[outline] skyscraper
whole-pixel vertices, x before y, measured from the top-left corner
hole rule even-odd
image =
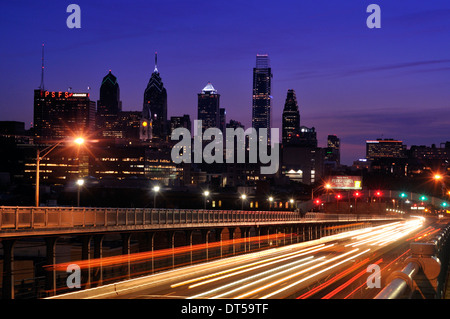
[[[327,157],[328,161],[334,161],[338,167],[340,164],[340,139],[335,135],[328,135],[327,140],[327,149],[328,147],[327,153]]]
[[[97,134],[102,138],[107,137],[118,137],[117,131],[121,130],[117,127],[121,124],[118,121],[118,115],[122,109],[122,103],[120,100],[120,88],[116,78],[109,69],[109,73],[103,78],[100,88],[100,98],[97,102],[96,127]]]
[[[269,58],[267,54],[257,54],[256,59],[256,66],[253,70],[253,82],[252,105],[252,127],[259,131],[260,128],[268,128],[268,142],[270,143],[271,113],[271,80],[273,76],[271,71]]]
[[[97,112],[100,114],[117,115],[122,109],[122,103],[120,100],[120,90],[119,85],[115,76],[111,73],[110,69],[109,72],[103,79],[100,88],[100,98],[97,104]]]
[[[168,132],[167,113],[167,93],[160,76],[160,73],[157,68],[157,53],[155,53],[155,67],[144,93],[143,114],[143,119],[148,119],[152,121],[152,127],[153,137],[164,139],[166,138]]]
[[[88,136],[95,130],[95,102],[89,100],[89,93],[77,93],[57,91],[52,92],[38,89],[34,91],[34,129],[36,137],[43,140],[58,139],[77,136],[78,135]]]
[[[289,88],[287,95],[282,117],[282,143],[287,144],[294,141],[300,137],[300,115],[296,97],[295,91]]]
[[[209,81],[206,86],[203,88],[202,92],[198,94],[198,120],[202,120],[202,132],[209,128],[220,128],[220,95]]]

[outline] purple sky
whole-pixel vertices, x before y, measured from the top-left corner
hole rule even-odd
[[[365,155],[365,140],[383,137],[401,139],[409,146],[414,144],[437,145],[450,139],[450,2],[446,0],[397,0],[365,0],[239,1],[170,1],[10,1],[3,3],[0,18],[3,45],[0,54],[2,63],[0,120],[24,121],[29,126],[33,116],[33,90],[40,85],[41,42],[45,43],[46,53],[45,87],[49,90],[65,90],[69,87],[84,92],[90,85],[92,98],[97,100],[101,81],[110,68],[118,78],[124,110],[141,110],[144,90],[154,67],[154,52],[158,50],[158,68],[168,92],[168,116],[190,114],[193,121],[197,114],[197,95],[209,80],[221,95],[221,106],[227,109],[227,119],[239,120],[249,127],[251,122],[252,71],[257,53],[269,53],[273,72],[273,127],[281,127],[281,114],[288,88],[296,91],[301,114],[301,125],[314,126],[318,132],[319,146],[325,146],[327,134],[340,136],[342,163],[349,164]],[[366,8],[371,2],[381,6],[382,29],[368,29],[366,25]],[[66,25],[66,6],[76,2],[81,8],[81,29],[69,29]]]

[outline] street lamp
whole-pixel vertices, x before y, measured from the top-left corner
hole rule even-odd
[[[157,194],[160,190],[160,186],[155,186],[153,187],[154,197],[154,208],[156,208],[156,198]]]
[[[36,179],[35,200],[35,206],[39,208],[40,202],[39,204],[40,196],[39,190],[40,186],[40,161],[47,156],[59,145],[68,140],[61,140],[61,141],[42,150],[37,149],[36,164]],[[72,141],[79,146],[83,145],[85,142],[84,138],[80,137],[77,138]],[[43,153],[43,155],[40,154]]]
[[[245,201],[247,197],[246,194],[242,194],[241,197],[241,201],[242,199],[241,204],[241,210],[243,210],[243,206],[244,202]]]
[[[79,179],[76,181],[77,187],[78,185],[77,196],[77,207],[81,206],[80,205],[80,190],[83,185],[84,185],[84,181],[83,179]]]
[[[206,209],[206,206],[207,198],[210,194],[210,192],[208,191],[204,191],[203,196],[204,194],[204,209]]]
[[[268,199],[270,203],[270,210],[272,207],[272,203],[274,199],[271,195]]]

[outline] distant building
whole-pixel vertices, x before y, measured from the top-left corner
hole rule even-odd
[[[220,128],[220,95],[209,81],[206,86],[202,90],[202,92],[198,94],[198,120],[202,120],[202,132],[209,128]]]
[[[300,129],[300,135],[296,143],[297,144],[301,146],[314,148],[318,146],[317,138],[317,134],[315,129],[314,127],[310,128],[309,128],[305,126],[301,126]]]
[[[406,157],[406,147],[402,141],[391,139],[379,139],[375,140],[366,140],[366,159],[373,160],[379,158],[402,158]]]
[[[144,93],[144,99],[142,116],[144,120],[151,120],[152,124],[152,136],[161,139],[166,139],[168,134],[167,107],[167,92],[164,86],[159,72],[157,68],[157,56],[155,52],[155,67]]]
[[[300,137],[300,115],[296,95],[293,89],[288,90],[282,116],[282,144],[288,144],[297,141]]]
[[[191,133],[192,127],[191,121],[189,115],[186,114],[182,116],[175,116],[171,117],[170,121],[171,133],[174,129],[179,128],[185,128],[189,130]]]
[[[120,99],[120,90],[118,82],[116,76],[113,75],[109,69],[109,73],[103,78],[100,88],[100,98],[97,103],[97,113],[100,114],[116,115],[122,111],[122,103]]]
[[[252,104],[252,127],[259,131],[260,128],[266,128],[268,135],[268,143],[270,143],[271,115],[271,102],[272,98],[271,93],[271,81],[273,76],[271,70],[269,56],[266,54],[257,54],[256,59],[256,65],[253,69],[253,81]]]
[[[95,102],[90,100],[89,93],[73,93],[71,92],[34,90],[34,136],[40,140],[47,140],[60,139],[79,135],[88,136],[94,133],[95,125]]]
[[[282,161],[281,169],[283,175],[294,181],[310,185],[320,180],[324,174],[324,149],[315,147],[307,147],[296,145],[288,145],[283,147],[281,151]]]
[[[340,139],[335,135],[328,135],[327,140],[327,152],[326,156],[327,158],[326,160],[330,162],[335,162],[338,167],[340,164]]]

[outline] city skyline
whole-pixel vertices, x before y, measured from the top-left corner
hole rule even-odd
[[[33,90],[39,86],[41,43],[46,44],[45,88],[52,91],[65,90],[71,86],[73,91],[84,92],[89,85],[92,102],[98,100],[101,81],[110,68],[119,81],[124,111],[141,110],[143,92],[154,67],[154,51],[159,53],[158,67],[168,93],[168,117],[188,114],[195,120],[198,92],[210,80],[221,95],[221,106],[227,110],[227,120],[239,120],[247,128],[251,126],[252,70],[256,54],[270,54],[273,75],[272,127],[282,128],[281,117],[287,90],[292,88],[296,92],[303,125],[316,128],[320,147],[325,147],[327,135],[334,134],[340,138],[342,164],[348,164],[365,154],[365,140],[380,138],[400,139],[409,146],[438,144],[448,140],[450,94],[448,89],[450,62],[446,54],[449,44],[449,27],[443,23],[450,15],[450,6],[442,0],[431,4],[415,1],[408,2],[408,7],[391,3],[382,3],[383,25],[380,30],[370,30],[365,25],[367,4],[351,1],[347,3],[332,3],[320,8],[312,3],[294,4],[290,2],[271,3],[256,8],[249,3],[240,4],[240,10],[234,10],[237,2],[220,3],[221,13],[217,22],[207,15],[219,7],[216,3],[202,12],[195,12],[201,4],[194,1],[187,3],[176,2],[173,11],[168,4],[139,2],[128,6],[117,1],[110,8],[79,1],[82,12],[82,29],[70,30],[65,25],[65,5],[30,4],[19,8],[13,3],[7,3],[4,12],[11,13],[2,19],[1,26],[5,31],[5,41],[11,44],[1,53],[3,62],[8,60],[0,91],[4,97],[0,111],[0,119],[23,121],[29,126],[33,116]],[[262,16],[272,18],[270,26],[251,27]],[[139,22],[142,15],[150,12],[155,13],[149,23]],[[261,32],[265,39],[254,39]],[[106,23],[108,19],[123,23]],[[289,5],[292,10],[282,10]],[[292,22],[285,24],[284,18]]]

